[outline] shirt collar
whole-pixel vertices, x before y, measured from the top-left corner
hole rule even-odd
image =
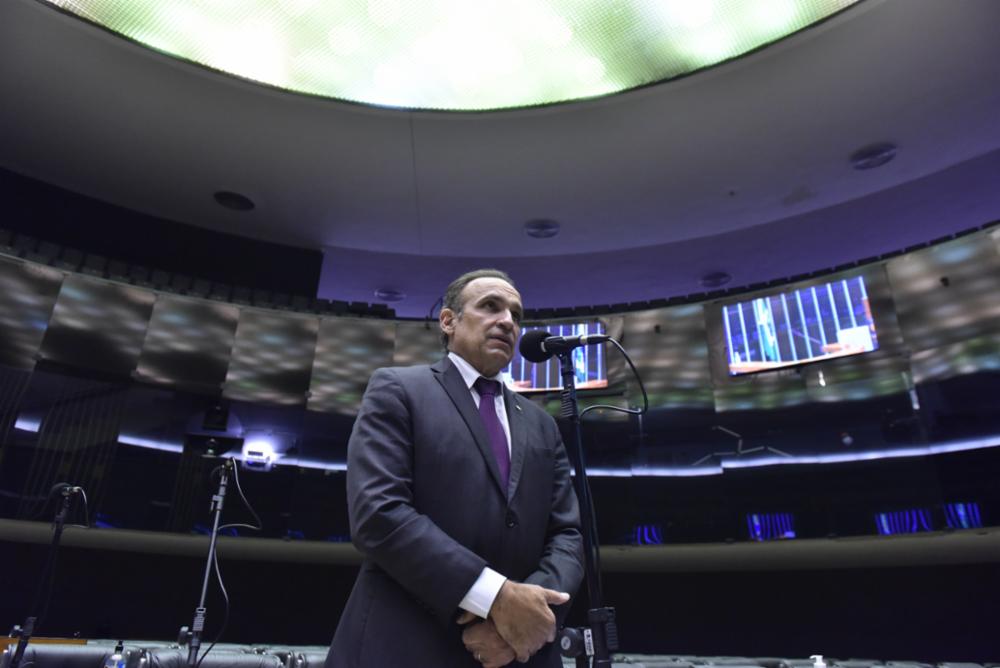
[[[467,388],[471,390],[476,380],[483,375],[474,368],[469,362],[453,351],[448,351],[448,357],[458,370],[462,376]],[[499,381],[503,386],[504,382],[501,372],[487,379]]]

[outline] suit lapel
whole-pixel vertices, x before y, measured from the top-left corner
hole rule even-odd
[[[527,431],[524,414],[519,404],[520,397],[505,386],[503,390],[511,439],[511,464],[508,491],[508,499],[513,499],[523,470],[527,448]]]
[[[470,392],[457,368],[445,357],[431,368],[436,378],[441,384],[470,430],[477,446],[487,465],[494,483],[506,499],[508,495],[501,485],[499,472],[495,457],[490,446],[487,433]],[[513,463],[512,461],[511,482],[513,484]]]

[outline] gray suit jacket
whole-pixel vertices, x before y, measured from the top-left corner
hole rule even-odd
[[[353,542],[366,557],[331,645],[325,668],[363,668],[479,666],[461,644],[461,629],[455,622],[461,601],[486,565],[512,579],[575,594],[584,573],[577,501],[570,477],[570,467],[555,421],[535,404],[504,389],[511,435],[511,466],[508,490],[501,489],[496,462],[474,402],[457,369],[446,358],[434,365],[378,369],[372,376],[348,445],[347,494]],[[555,642],[536,654],[529,666],[560,666]]]

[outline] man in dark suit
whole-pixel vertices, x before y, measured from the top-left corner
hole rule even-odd
[[[514,354],[523,310],[520,297],[506,273],[480,269],[457,278],[447,289],[438,322],[449,356],[432,366],[378,369],[371,378],[348,446],[347,494],[353,541],[365,558],[331,646],[325,668],[361,668],[501,666],[516,660],[535,666],[561,666],[557,646],[552,640],[584,573],[579,517],[568,461],[555,421],[540,408],[496,382]]]

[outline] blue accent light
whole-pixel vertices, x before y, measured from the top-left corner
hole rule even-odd
[[[960,529],[981,528],[983,525],[979,505],[980,504],[973,502],[967,503],[948,503],[944,505],[944,511],[947,526],[952,529]]]
[[[746,516],[749,536],[751,540],[761,541],[787,539],[792,539],[796,537],[794,526],[794,516],[790,513],[773,513],[769,514],[759,513],[751,513]]]
[[[786,465],[804,465],[833,464],[901,458],[922,457],[1000,447],[1000,434],[994,434],[986,437],[924,444],[916,444],[888,449],[793,455],[789,457],[781,456],[765,456],[749,458],[721,457],[718,464],[695,466],[661,466],[640,464],[615,467],[587,467],[588,474],[593,477],[691,477],[721,475],[727,470]],[[346,461],[334,461],[288,456],[283,461],[286,465],[332,472],[344,472],[347,468]],[[119,442],[124,445],[179,453],[183,451],[183,444],[124,435],[120,435]]]
[[[876,527],[879,535],[890,535],[909,534],[921,532],[932,531],[932,523],[930,511],[926,509],[911,509],[905,510],[876,513],[875,518]]]
[[[118,525],[105,513],[97,513],[95,517],[94,526],[96,528],[118,528]]]

